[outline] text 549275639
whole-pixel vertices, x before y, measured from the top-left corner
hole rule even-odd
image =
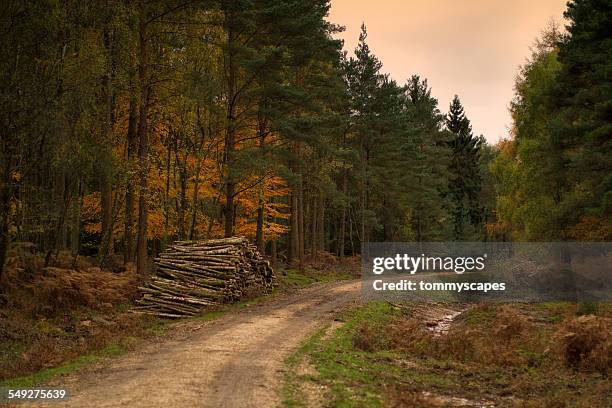
[[[45,401],[58,401],[65,400],[69,395],[68,390],[64,389],[32,388],[15,388],[5,387],[0,389],[0,401],[7,402]]]

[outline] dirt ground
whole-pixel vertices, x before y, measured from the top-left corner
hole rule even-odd
[[[360,291],[360,281],[315,285],[271,301],[253,306],[211,322],[191,321],[182,323],[170,338],[144,345],[140,350],[96,365],[69,376],[56,379],[47,386],[67,387],[71,395],[66,403],[54,403],[48,406],[87,407],[272,407],[280,405],[279,393],[284,367],[284,361],[310,333],[323,324],[330,321],[338,310],[358,302]]]

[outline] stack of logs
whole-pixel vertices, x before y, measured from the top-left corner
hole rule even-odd
[[[155,259],[156,272],[145,286],[139,288],[143,294],[133,312],[156,315],[161,317],[176,318],[198,314],[205,307],[238,300],[248,295],[270,291],[275,282],[273,271],[268,261],[264,259],[255,246],[243,237],[231,237],[233,238],[215,239],[200,241],[177,241]]]

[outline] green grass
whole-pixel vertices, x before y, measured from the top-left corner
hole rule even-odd
[[[277,276],[279,283],[279,287],[302,287],[317,283],[329,283],[344,280],[353,279],[354,277],[348,273],[336,271],[321,271],[307,268],[302,272],[295,269],[285,269],[277,272]]]
[[[488,307],[486,306],[473,308],[465,312],[462,316],[466,324],[474,326],[477,325],[486,324],[491,322],[495,319],[496,315],[496,310],[492,307]]]
[[[295,408],[304,406],[306,399],[298,384],[303,378],[298,377],[297,370],[304,358],[311,354],[325,332],[325,328],[317,331],[306,341],[301,345],[297,351],[286,359],[285,364],[287,368],[285,379],[281,393],[283,399],[283,403],[286,407]]]
[[[319,330],[301,345],[300,349],[286,360],[287,372],[282,392],[283,404],[287,407],[304,407],[307,401],[300,388],[300,382],[309,381],[327,386],[331,405],[335,407],[375,407],[382,406],[381,389],[390,378],[396,378],[402,371],[397,367],[389,366],[386,362],[395,355],[387,352],[369,353],[356,350],[353,345],[353,336],[357,327],[366,323],[372,324],[374,330],[381,329],[391,316],[398,312],[385,302],[373,302],[364,307],[354,309],[343,314],[338,318],[345,323],[329,339],[323,340],[325,329]],[[318,372],[316,376],[301,376],[296,373],[296,368],[307,358]]]

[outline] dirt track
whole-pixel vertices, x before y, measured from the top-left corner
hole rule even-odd
[[[143,349],[109,361],[92,369],[55,381],[59,385],[67,387],[71,393],[69,401],[63,404],[53,403],[53,407],[63,406],[76,407],[172,407],[274,407],[280,404],[279,392],[285,358],[296,349],[300,342],[324,322],[332,319],[333,312],[359,300],[360,281],[350,281],[309,287],[278,299],[261,304],[207,323],[189,322],[179,329],[175,338],[147,345]]]

